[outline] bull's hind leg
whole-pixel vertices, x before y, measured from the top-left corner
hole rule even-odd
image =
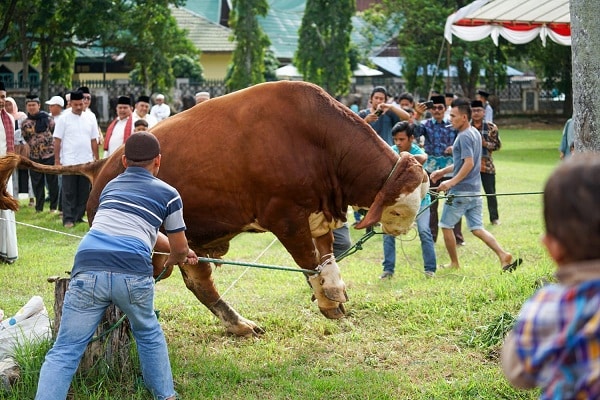
[[[193,292],[200,302],[205,305],[208,309],[220,319],[225,326],[227,331],[232,334],[245,337],[258,336],[264,333],[264,330],[257,326],[254,322],[243,317],[222,299],[215,287],[212,275],[212,270],[210,264],[205,262],[200,262],[196,265],[189,265],[185,264],[180,268],[185,283],[188,289]]]

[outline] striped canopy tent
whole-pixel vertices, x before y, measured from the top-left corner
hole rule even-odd
[[[567,46],[571,46],[571,34],[569,0],[478,0],[460,9],[447,18],[444,37],[451,44],[453,35],[467,41],[478,41],[490,36],[497,47],[500,35],[510,42],[516,44],[522,44],[527,43],[539,37],[545,47],[548,36],[554,42]]]

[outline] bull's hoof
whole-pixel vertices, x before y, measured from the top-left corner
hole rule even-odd
[[[319,308],[321,313],[327,318],[330,319],[340,319],[344,317],[345,317],[345,309],[344,305],[341,303],[337,306],[339,307],[331,308]]]
[[[322,286],[323,293],[328,299],[334,301],[338,302],[343,303],[348,301],[348,297],[345,289],[345,285],[342,280],[341,284],[342,286]]]
[[[241,337],[248,337],[246,338],[255,337],[259,337],[266,332],[252,321],[242,317],[240,317],[236,324],[232,324],[227,326],[227,332],[233,335]]]

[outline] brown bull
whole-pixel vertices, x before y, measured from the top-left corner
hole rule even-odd
[[[273,232],[301,268],[321,272],[308,278],[321,311],[327,318],[339,318],[344,315],[345,287],[332,254],[333,229],[346,219],[348,205],[369,208],[368,214],[356,228],[364,228],[381,221],[384,232],[395,235],[405,232],[413,222],[427,181],[421,166],[408,152],[398,156],[364,121],[315,85],[301,82],[278,82],[259,85],[205,102],[163,121],[151,130],[161,142],[162,163],[158,177],[176,188],[182,196],[190,246],[200,256],[218,258],[227,252],[230,240],[241,232]],[[85,175],[92,181],[92,189],[87,207],[88,220],[92,222],[104,185],[124,170],[120,161],[123,147],[107,159],[77,166],[47,167],[16,156],[0,158],[1,208],[17,209],[18,205],[6,192],[5,187],[10,172],[17,166],[31,168],[48,173]],[[205,306],[221,319],[229,332],[244,336],[261,334],[262,330],[253,322],[242,317],[222,299],[214,286],[210,263],[201,263],[197,266],[183,265],[181,271],[186,285]],[[155,274],[165,261],[154,255]]]

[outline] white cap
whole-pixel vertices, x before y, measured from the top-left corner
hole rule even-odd
[[[209,92],[202,91],[204,92],[199,92],[195,94],[195,97],[198,98],[210,99],[210,95]]]
[[[59,105],[62,107],[64,107],[64,99],[60,96],[53,96],[50,100],[46,101],[45,104],[50,105]]]
[[[158,94],[157,96],[156,94],[156,99],[160,99],[164,100],[164,95],[160,94]]]

